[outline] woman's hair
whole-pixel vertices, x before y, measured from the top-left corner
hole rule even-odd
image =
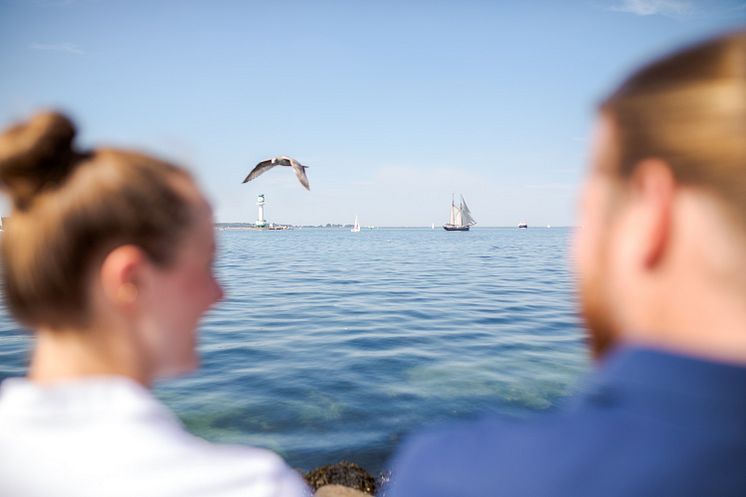
[[[703,187],[714,193],[728,211],[746,228],[746,30],[712,39],[655,62],[635,73],[602,103],[600,111],[614,122],[617,156],[615,161],[616,173],[622,177],[628,177],[640,161],[649,158],[658,158],[669,164],[678,183]]]
[[[190,179],[183,169],[140,153],[114,149],[78,150],[74,145],[76,130],[72,122],[62,114],[51,112],[36,115],[26,122],[13,126],[0,135],[0,185],[11,198],[13,209],[2,236],[2,283],[7,306],[18,321],[30,327],[47,326],[53,328],[85,325],[90,317],[88,291],[90,277],[109,251],[123,244],[135,244],[157,265],[166,266],[171,262],[173,253],[193,217],[190,201],[179,189],[178,178]]]

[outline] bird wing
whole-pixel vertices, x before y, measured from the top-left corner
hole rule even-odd
[[[276,165],[277,163],[273,164],[272,159],[268,159],[258,163],[247,176],[244,180],[243,183],[250,181],[262,174]]]
[[[291,165],[294,170],[297,177],[300,182],[306,189],[310,191],[309,181],[307,177],[305,172],[306,166],[304,166],[295,160],[291,159],[290,161]]]

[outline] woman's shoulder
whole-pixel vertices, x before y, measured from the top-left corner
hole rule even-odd
[[[89,483],[86,475],[95,474],[110,484],[107,495],[213,495],[217,496],[248,495],[278,495],[297,497],[308,495],[306,487],[299,475],[272,451],[248,446],[215,444],[193,435],[184,429],[180,421],[146,389],[135,383],[123,378],[91,378],[80,381],[41,386],[23,379],[6,380],[0,387],[0,445],[4,454],[13,456],[13,467],[30,469],[49,475],[49,481],[60,479],[60,486],[74,481],[73,488],[83,490]],[[9,466],[0,462],[0,474],[8,474]],[[70,469],[63,473],[58,473],[61,461]],[[23,471],[16,476],[32,485],[37,484],[22,476]]]

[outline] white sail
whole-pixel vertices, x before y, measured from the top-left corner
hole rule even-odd
[[[462,195],[461,198],[461,209],[462,215],[463,225],[470,226],[477,224],[475,220],[471,215],[471,213]]]
[[[351,230],[353,232],[360,232],[360,226],[358,222],[358,218],[356,215],[355,219],[354,224]]]
[[[464,224],[468,226],[472,226],[476,224],[476,221],[468,214],[466,214],[466,216],[464,220]]]
[[[444,227],[447,231],[468,231],[469,227],[475,225],[476,221],[472,216],[470,211],[464,200],[462,194],[460,197],[460,204],[458,207],[455,203],[455,194],[452,198],[449,221]]]

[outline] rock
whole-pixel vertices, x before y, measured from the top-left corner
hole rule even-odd
[[[315,491],[327,485],[343,486],[366,493],[370,495],[374,495],[376,491],[376,484],[375,480],[369,473],[359,466],[348,461],[342,461],[338,463],[324,466],[310,471],[305,475],[305,479],[309,486]]]
[[[370,497],[370,495],[355,489],[340,485],[325,485],[317,490],[313,497]]]

